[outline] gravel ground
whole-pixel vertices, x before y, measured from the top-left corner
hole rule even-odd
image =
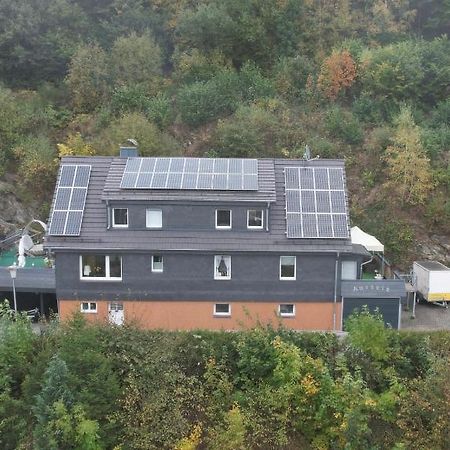
[[[450,330],[450,306],[447,308],[428,303],[418,303],[416,306],[416,318],[412,320],[412,305],[409,311],[402,309],[401,325],[401,329],[422,330],[426,331],[433,330]]]

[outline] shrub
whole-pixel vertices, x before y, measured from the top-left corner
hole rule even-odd
[[[334,107],[327,112],[325,120],[325,128],[332,137],[336,137],[341,139],[346,143],[353,145],[361,144],[363,140],[363,131],[357,118],[353,114],[338,107]]]
[[[160,93],[152,98],[148,99],[145,112],[147,117],[161,129],[165,129],[172,123],[174,114],[171,99],[165,94]]]
[[[365,352],[376,361],[386,361],[389,357],[389,333],[386,329],[381,315],[377,313],[373,314],[364,306],[361,311],[353,313],[345,322],[345,328],[348,333],[348,339],[352,346]]]
[[[274,70],[275,84],[277,91],[282,95],[288,99],[295,97],[299,98],[305,89],[308,78],[314,71],[314,65],[310,59],[302,55],[298,55],[294,57],[284,57],[279,60]]]

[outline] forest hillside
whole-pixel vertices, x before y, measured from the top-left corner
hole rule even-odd
[[[415,257],[432,257],[448,264],[450,257],[450,44],[446,34],[450,29],[450,2],[438,0],[99,0],[0,0],[0,235],[32,218],[47,219],[59,156],[77,154],[117,155],[119,144],[128,138],[138,139],[141,155],[171,155],[237,157],[302,157],[305,145],[322,158],[346,158],[352,222],[385,242],[391,262],[404,266]]]

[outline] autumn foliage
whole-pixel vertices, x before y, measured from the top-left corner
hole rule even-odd
[[[353,84],[357,75],[356,64],[349,51],[344,50],[342,51],[335,51],[327,58],[323,62],[318,79],[318,87],[327,99],[335,100],[341,91]]]

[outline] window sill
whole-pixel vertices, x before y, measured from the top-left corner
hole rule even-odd
[[[87,311],[81,310],[81,313],[84,314],[97,314],[97,311]]]
[[[127,228],[130,226],[126,225],[112,225],[112,227],[110,228],[115,229]]]
[[[212,317],[217,318],[231,318],[231,314],[219,314],[217,313],[212,315],[214,316]]]
[[[82,277],[81,276],[80,281],[94,282],[99,281],[118,282],[122,282],[122,278],[115,278],[97,277]]]
[[[231,280],[231,277],[224,277],[216,278],[215,276],[214,280],[222,281]]]
[[[279,317],[284,318],[295,318],[295,314],[278,314]]]
[[[281,278],[278,280],[283,281],[296,281],[296,278]]]

